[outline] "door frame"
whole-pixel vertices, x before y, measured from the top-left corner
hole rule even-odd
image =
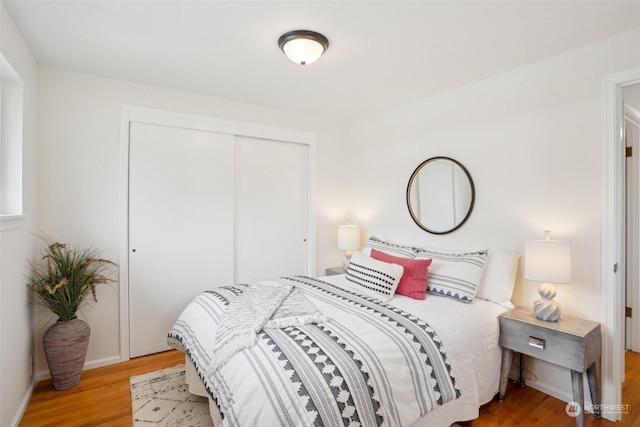
[[[119,283],[120,317],[120,361],[130,360],[129,299],[128,261],[129,249],[128,221],[129,203],[129,139],[130,123],[134,122],[199,130],[302,144],[308,145],[308,181],[307,218],[307,275],[315,276],[316,267],[316,134],[311,132],[231,120],[132,105],[122,104],[120,112],[120,142],[119,213]]]
[[[601,267],[602,351],[601,372],[602,382],[602,405],[622,405],[622,383],[624,377],[625,325],[625,279],[623,274],[625,266],[624,254],[625,212],[624,204],[625,200],[624,154],[623,127],[624,119],[623,100],[621,92],[623,87],[640,83],[640,67],[602,77],[602,190],[601,247]],[[602,416],[613,421],[621,420],[620,411],[606,411]]]

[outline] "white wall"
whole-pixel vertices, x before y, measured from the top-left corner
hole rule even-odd
[[[434,97],[363,120],[352,127],[350,147],[352,217],[371,233],[396,241],[456,248],[507,248],[523,252],[526,239],[542,238],[544,229],[550,229],[556,238],[572,239],[573,279],[571,284],[559,285],[557,299],[565,313],[597,321],[601,320],[600,294],[601,152],[601,79],[604,75],[640,66],[639,29],[616,37]],[[405,194],[407,182],[414,168],[424,160],[434,156],[450,156],[466,166],[474,180],[476,189],[476,205],[468,221],[451,235],[436,236],[424,232],[413,223],[406,207]],[[540,363],[531,363],[538,381],[530,384],[567,400],[570,396],[570,374],[562,369]],[[523,281],[520,271],[514,303],[531,306],[539,283]]]
[[[33,350],[33,341],[31,313],[26,286],[26,260],[34,255],[34,240],[26,231],[36,228],[36,157],[37,135],[37,102],[38,98],[37,65],[32,55],[6,10],[4,4],[0,2],[0,49],[24,84],[23,102],[23,152],[22,159],[23,181],[23,211],[26,215],[19,228],[0,231],[0,426],[16,426],[30,396],[32,385],[29,357]]]
[[[637,110],[640,111],[640,84],[636,84],[622,88],[622,95],[625,103]]]
[[[307,115],[258,107],[204,96],[43,67],[40,71],[40,134],[38,187],[40,216],[38,228],[63,240],[103,249],[107,258],[118,261],[120,190],[119,186],[120,170],[120,104],[130,104],[308,131],[317,133],[317,183],[318,229],[317,265],[319,273],[329,266],[339,265],[341,254],[336,245],[337,225],[345,221],[348,213],[347,191],[340,186],[346,181],[346,159],[335,155],[346,143],[346,130]],[[88,367],[119,361],[119,305],[118,284],[102,286],[98,293],[98,302],[83,310],[83,315],[93,329],[87,359]],[[46,364],[39,344],[37,370],[46,370]],[[46,324],[49,319],[38,319],[38,344],[42,333],[40,325]]]

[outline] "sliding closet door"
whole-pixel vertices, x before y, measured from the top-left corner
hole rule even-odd
[[[235,280],[240,283],[247,283],[286,276],[307,274],[307,245],[309,188],[308,177],[308,165],[309,145],[237,136],[235,150],[235,231],[236,235],[235,256]]]
[[[134,357],[166,350],[166,336],[173,323],[190,300],[203,290],[233,283],[233,198],[233,136],[203,131],[147,124],[131,123],[130,134],[129,201],[129,294],[130,356]]]

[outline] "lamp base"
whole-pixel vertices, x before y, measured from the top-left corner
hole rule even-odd
[[[561,312],[560,306],[558,303],[551,299],[540,298],[534,302],[533,310],[536,318],[545,321],[555,322],[560,318]]]
[[[343,267],[345,271],[346,272],[352,256],[353,252],[352,250],[347,250],[345,253],[345,258],[343,261]]]

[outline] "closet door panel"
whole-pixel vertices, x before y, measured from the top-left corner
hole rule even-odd
[[[247,283],[286,276],[307,274],[308,184],[308,145],[246,137],[236,137],[235,158],[235,233],[236,237],[235,254],[235,280],[240,283]]]
[[[129,280],[130,356],[134,357],[170,349],[166,343],[167,333],[187,303],[203,290],[233,283],[233,197],[233,136],[203,131],[147,124],[131,123],[130,135],[129,198]]]

